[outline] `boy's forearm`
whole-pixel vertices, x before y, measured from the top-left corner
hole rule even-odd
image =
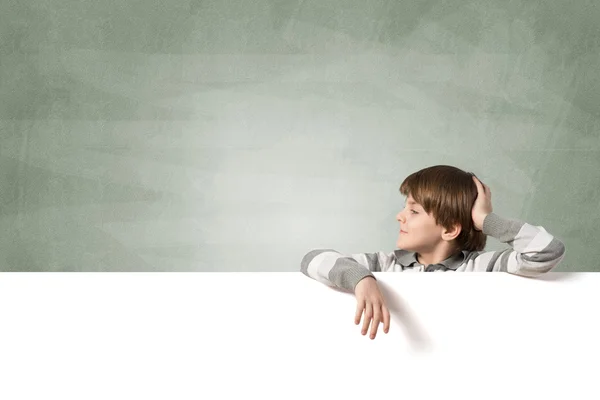
[[[493,211],[486,216],[483,222],[483,233],[493,237],[504,243],[508,243],[515,239],[525,222],[501,217]]]
[[[301,272],[307,276],[328,285],[354,292],[355,285],[367,276],[375,278],[370,270],[352,258],[345,256],[334,250],[330,249],[318,249],[310,252],[305,255],[301,262]]]

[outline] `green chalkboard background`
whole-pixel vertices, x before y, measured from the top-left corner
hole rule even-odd
[[[331,248],[347,253],[394,250],[399,225],[394,218],[405,200],[397,190],[405,176],[428,165],[450,164],[476,173],[492,190],[496,213],[542,226],[564,242],[568,253],[557,271],[600,271],[600,8],[592,1],[418,1],[378,0],[128,1],[52,0],[41,2],[1,1],[0,12],[0,271],[298,271],[302,256],[313,248]],[[487,249],[496,250],[507,246],[490,238]]]

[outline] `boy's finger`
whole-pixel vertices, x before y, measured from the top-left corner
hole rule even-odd
[[[384,333],[388,334],[387,333],[389,332],[390,320],[390,315],[389,311],[385,305],[382,306],[383,313]]]
[[[371,324],[372,312],[372,305],[367,303],[363,320],[363,324],[362,331],[361,330],[362,335],[366,335],[366,334],[368,330],[370,322]]]
[[[478,198],[479,196],[483,197],[484,196],[489,197],[490,193],[490,191],[489,187],[477,179],[476,182],[477,189],[478,193]]]
[[[380,324],[382,319],[380,307],[375,305],[374,310],[374,315],[373,322],[371,326],[371,333],[370,335],[371,339],[375,339],[379,325]]]
[[[365,302],[364,300],[362,301],[357,302],[357,308],[355,314],[355,323],[357,326],[360,322],[361,318],[365,305]]]

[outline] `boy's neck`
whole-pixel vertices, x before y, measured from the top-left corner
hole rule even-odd
[[[449,249],[441,249],[440,251],[431,253],[430,254],[418,253],[416,254],[417,260],[421,265],[427,266],[433,264],[438,264],[454,255],[458,254],[460,250],[453,249],[455,250]]]

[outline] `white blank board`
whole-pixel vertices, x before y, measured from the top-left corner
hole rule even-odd
[[[219,399],[394,398],[431,399],[440,396],[463,399],[549,398],[600,399],[597,377],[600,354],[599,337],[600,273],[549,273],[540,280],[499,273],[414,274],[406,273],[375,273],[393,315],[389,334],[378,333],[374,341],[360,334],[360,326],[354,325],[355,295],[328,287],[299,273],[4,273],[0,280],[0,399]]]

